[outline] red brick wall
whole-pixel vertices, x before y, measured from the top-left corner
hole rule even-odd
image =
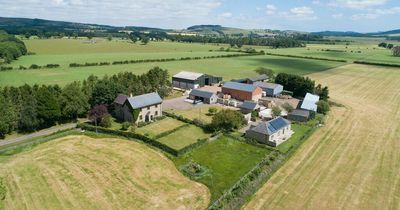
[[[248,92],[222,87],[222,93],[231,95],[232,97],[232,98],[243,101],[248,100],[258,100],[260,97],[261,99],[262,89],[258,87],[257,87],[255,91],[251,92]]]

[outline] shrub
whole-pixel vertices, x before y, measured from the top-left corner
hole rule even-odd
[[[29,68],[30,69],[40,69],[41,67],[40,66],[36,64],[32,64]]]
[[[215,115],[213,114],[217,113],[218,109],[215,107],[211,107],[208,109],[208,113],[211,115]]]
[[[240,112],[228,109],[227,109],[219,111],[219,112],[213,116],[211,126],[212,127],[216,130],[233,131],[233,130],[241,128],[245,123],[245,121],[244,117]]]
[[[282,108],[286,110],[288,113],[293,111],[294,109],[294,107],[290,104],[287,102],[285,102],[282,106]]]
[[[4,200],[6,195],[6,188],[3,182],[3,178],[0,177],[0,201]],[[1,204],[0,206],[1,208]]]
[[[282,111],[279,107],[276,106],[272,108],[272,112],[273,116],[277,117],[280,116]]]
[[[317,104],[317,112],[325,115],[326,114],[329,112],[330,108],[329,103],[326,101],[320,100]]]
[[[112,124],[112,119],[110,115],[108,115],[106,116],[101,119],[100,126],[106,128],[110,128]]]
[[[182,167],[182,171],[186,174],[191,177],[199,177],[205,173],[206,172],[206,168],[205,168],[199,164],[191,160],[190,162],[186,164]]]
[[[123,122],[122,125],[121,130],[125,130],[125,131],[129,129],[130,125],[130,123],[128,122]]]

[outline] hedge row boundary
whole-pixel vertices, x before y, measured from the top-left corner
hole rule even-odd
[[[179,150],[172,148],[167,145],[160,142],[154,139],[147,137],[147,136],[136,133],[127,131],[121,131],[100,127],[96,127],[92,125],[86,123],[82,123],[77,125],[77,127],[82,129],[85,130],[92,131],[96,131],[104,134],[108,134],[127,138],[129,140],[138,140],[142,142],[157,148],[165,152],[178,157],[200,146],[208,141],[208,139],[207,138],[203,139],[198,139],[196,143],[187,146]]]
[[[400,67],[400,64],[396,64],[384,63],[373,62],[363,61],[354,61],[353,63],[357,64],[372,65],[378,66],[393,67]]]
[[[83,64],[77,63],[70,63],[69,66],[70,68],[85,67],[96,66],[113,65],[134,64],[138,63],[159,62],[168,62],[175,61],[194,60],[209,59],[226,58],[235,57],[252,56],[263,55],[266,53],[262,52],[256,52],[254,53],[248,53],[234,54],[218,55],[214,56],[192,57],[170,58],[152,59],[132,60],[117,61],[109,62],[97,62],[89,63],[87,62]]]
[[[166,136],[171,134],[185,127],[187,127],[190,125],[188,124],[183,124],[185,125],[178,126],[178,127],[173,129],[159,134],[154,137],[154,139],[159,139]]]
[[[316,57],[306,56],[292,55],[282,54],[270,53],[268,52],[264,54],[268,55],[279,56],[285,57],[298,58],[308,59],[319,60],[327,61],[340,62],[345,63],[349,61],[342,59],[334,59],[326,58]]]

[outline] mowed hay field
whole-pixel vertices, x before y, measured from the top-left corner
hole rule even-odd
[[[84,136],[70,136],[39,145],[33,149],[16,155],[0,159],[0,177],[4,178],[7,190],[7,194],[4,203],[5,209],[204,209],[208,205],[210,194],[206,186],[192,181],[181,174],[167,157],[145,145],[130,141],[115,139],[95,139]]]
[[[161,62],[143,63],[119,65],[96,66],[75,68],[68,68],[69,63],[77,63],[131,60],[162,58],[201,57],[236,53],[238,52],[219,52],[215,51],[211,52],[208,50],[217,50],[221,47],[228,47],[224,45],[200,44],[193,43],[151,42],[147,45],[143,45],[138,43],[134,44],[121,40],[114,40],[110,42],[102,39],[96,39],[96,43],[90,44],[88,40],[60,39],[47,39],[45,40],[24,40],[29,51],[37,53],[34,55],[21,56],[17,61],[13,61],[10,65],[17,69],[20,65],[28,67],[32,64],[42,65],[51,64],[61,64],[59,68],[52,69],[22,70],[16,70],[0,72],[0,86],[13,85],[17,86],[26,84],[57,84],[62,86],[73,81],[82,81],[92,74],[98,76],[111,75],[127,71],[139,74],[146,72],[151,68],[157,66],[169,70],[171,75],[183,70],[195,71],[224,77],[225,80],[235,79],[258,75],[254,70],[259,67],[264,67],[272,69],[276,72],[281,72],[292,73],[302,75],[320,71],[336,67],[344,63],[305,59],[271,56],[254,56],[227,58]]]
[[[329,85],[332,99],[346,107],[335,107],[330,114],[326,125],[317,131],[309,138],[286,164],[262,187],[245,207],[244,209],[400,209],[400,85],[400,69],[358,65],[348,65],[331,70],[310,75],[315,79],[323,84]]]

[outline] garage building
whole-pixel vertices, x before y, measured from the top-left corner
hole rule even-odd
[[[214,104],[216,103],[218,98],[216,94],[215,93],[202,90],[197,89],[193,89],[190,93],[188,97],[194,101],[194,103],[198,103],[200,101],[206,104]]]

